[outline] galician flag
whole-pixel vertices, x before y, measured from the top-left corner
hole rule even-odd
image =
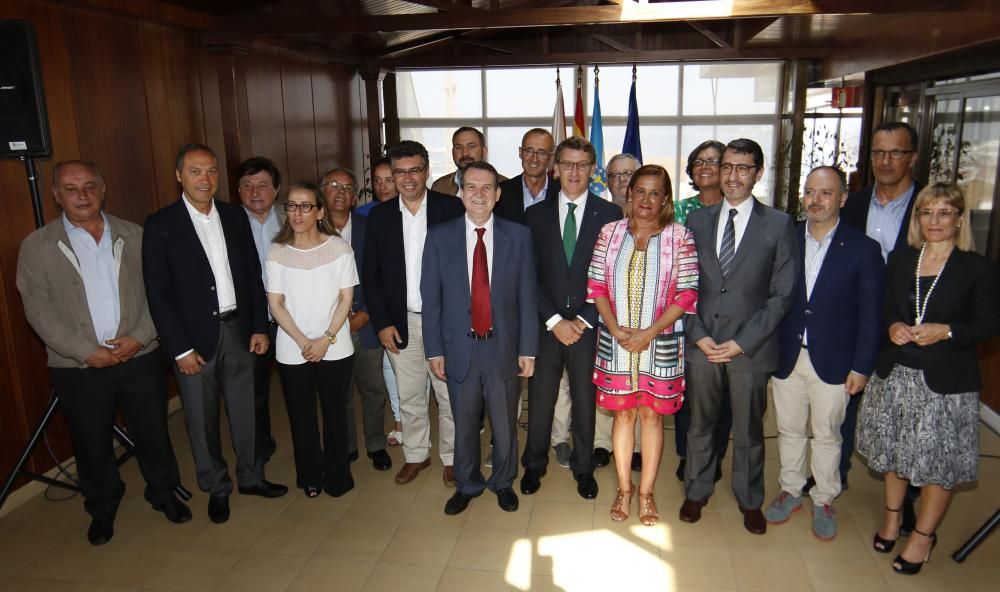
[[[599,195],[604,195],[608,191],[604,159],[603,134],[602,119],[599,95],[599,82],[595,68],[594,104],[592,117],[590,137],[590,142],[593,146],[596,154],[596,167],[589,186],[590,192]]]

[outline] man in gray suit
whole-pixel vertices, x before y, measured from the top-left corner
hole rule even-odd
[[[714,476],[718,460],[713,443],[713,430],[719,418],[721,402],[728,390],[732,406],[734,438],[732,488],[744,517],[744,527],[753,534],[766,533],[766,522],[761,511],[764,493],[763,474],[764,455],[763,416],[767,405],[767,378],[778,366],[777,327],[790,308],[798,264],[793,220],[786,214],[761,204],[751,193],[764,172],[762,148],[753,140],[737,139],[726,145],[720,168],[725,199],[718,204],[693,211],[687,220],[697,243],[700,272],[698,313],[684,322],[688,338],[688,401],[692,412],[685,479],[685,501],[680,510],[681,521],[697,522],[714,489]]]
[[[512,488],[517,470],[516,416],[520,400],[520,377],[532,376],[539,334],[536,279],[532,241],[527,227],[492,216],[500,192],[497,171],[484,161],[468,164],[463,177],[462,199],[467,214],[429,229],[423,254],[421,285],[424,325],[423,341],[430,368],[439,379],[447,381],[455,427],[454,475],[458,486],[444,508],[449,516],[465,511],[470,501],[488,488],[496,494],[500,508],[511,513],[518,508],[518,499]],[[484,408],[493,430],[493,472],[487,482],[480,470],[480,422]]]

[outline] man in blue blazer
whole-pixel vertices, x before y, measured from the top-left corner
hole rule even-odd
[[[144,276],[150,312],[163,347],[175,363],[175,374],[181,395],[200,488],[210,494],[208,513],[213,523],[227,522],[230,513],[228,500],[233,488],[221,447],[219,406],[224,402],[237,461],[236,472],[240,494],[276,497],[287,494],[287,487],[264,480],[262,460],[255,457],[254,354],[263,354],[269,348],[267,308],[259,260],[248,219],[242,207],[214,199],[218,186],[218,160],[210,147],[189,143],[181,148],[176,158],[176,177],[183,190],[181,198],[146,218],[142,247]]]
[[[388,471],[392,466],[391,459],[385,449],[385,406],[388,394],[382,372],[384,351],[375,335],[370,322],[363,288],[359,285],[354,287],[352,305],[349,322],[354,349],[353,380],[361,399],[364,439],[368,457],[377,471]],[[352,210],[357,194],[357,180],[352,170],[344,168],[334,168],[325,173],[321,180],[321,189],[334,226],[344,239],[351,244],[358,270],[363,267],[367,217],[354,214]],[[348,440],[351,460],[359,458],[352,389],[348,402]]]
[[[531,237],[527,228],[491,215],[500,195],[498,174],[490,164],[481,161],[467,165],[463,176],[462,199],[467,215],[430,229],[425,243],[421,284],[424,321],[423,344],[432,372],[447,383],[455,426],[455,464],[456,492],[445,505],[445,514],[453,515],[464,511],[472,499],[488,488],[496,494],[500,508],[508,512],[518,509],[518,499],[512,488],[517,471],[516,419],[520,398],[520,377],[532,376],[538,341],[536,280]],[[484,410],[492,427],[494,447],[492,473],[487,482],[480,469],[480,419]]]
[[[878,243],[852,226],[840,223],[839,212],[847,197],[846,176],[840,169],[823,165],[812,170],[806,179],[803,204],[808,220],[796,228],[799,264],[791,308],[779,328],[779,366],[772,384],[778,435],[781,491],[764,515],[771,524],[783,523],[802,505],[801,491],[807,479],[806,456],[809,426],[812,432],[810,469],[816,483],[810,493],[813,504],[812,533],[821,540],[832,540],[837,532],[833,502],[841,490],[840,474],[841,428],[850,398],[862,392],[874,367],[880,340],[879,310],[883,299],[884,268]]]

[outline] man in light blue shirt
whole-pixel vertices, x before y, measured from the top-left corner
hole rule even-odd
[[[142,475],[146,482],[144,498],[174,524],[191,520],[191,510],[173,494],[179,483],[179,473],[166,425],[166,392],[162,366],[155,352],[158,344],[144,289],[141,261],[142,228],[102,211],[107,186],[94,163],[67,160],[55,166],[53,194],[63,214],[25,238],[18,256],[16,283],[22,298],[27,320],[46,346],[50,377],[72,438],[84,508],[93,518],[86,537],[92,545],[103,545],[113,538],[116,513],[125,489],[110,441],[116,414],[120,409],[129,425]]]
[[[242,162],[237,170],[237,187],[240,200],[247,214],[260,261],[261,269],[265,268],[266,259],[273,240],[284,224],[286,217],[282,208],[274,206],[282,183],[280,172],[274,162],[264,157],[253,157]],[[254,369],[255,409],[255,449],[257,457],[265,464],[276,450],[276,443],[271,433],[269,406],[269,396],[271,372],[274,360],[274,346],[266,352],[256,356]],[[277,325],[269,316],[269,343],[275,343]]]

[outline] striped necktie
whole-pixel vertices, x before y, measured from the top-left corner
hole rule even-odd
[[[722,275],[724,277],[728,276],[735,254],[735,225],[734,220],[738,212],[735,208],[729,209],[729,217],[725,229],[719,252],[719,263]]]

